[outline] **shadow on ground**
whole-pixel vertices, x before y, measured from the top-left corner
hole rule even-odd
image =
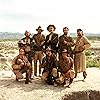
[[[86,90],[88,91],[84,91],[72,92],[71,94],[67,94],[61,99],[64,100],[100,100],[100,91],[92,90]]]

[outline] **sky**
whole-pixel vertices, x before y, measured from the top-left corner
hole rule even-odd
[[[76,30],[79,28],[84,29],[82,30],[86,33],[100,33],[100,11],[99,13],[100,5],[99,0],[0,0],[0,32],[17,32],[24,33],[26,29],[32,33],[35,33],[38,26],[41,26],[46,34],[47,32],[48,34],[47,27],[50,24],[54,24],[56,27],[55,33],[62,33],[63,27],[65,27],[65,26],[69,28],[69,32],[72,33],[76,33]]]

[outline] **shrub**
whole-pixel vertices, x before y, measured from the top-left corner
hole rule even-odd
[[[90,59],[90,58],[86,60],[86,66],[89,67],[100,67],[100,61],[98,61],[98,59],[93,58],[95,59]]]

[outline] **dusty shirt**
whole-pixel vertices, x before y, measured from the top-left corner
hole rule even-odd
[[[63,73],[65,73],[73,67],[73,59],[70,57],[68,57],[64,59],[61,57],[59,61],[59,67]]]
[[[35,51],[40,51],[44,48],[43,47],[45,40],[45,36],[42,34],[34,34],[32,40],[33,38],[34,43],[34,47],[33,47]]]

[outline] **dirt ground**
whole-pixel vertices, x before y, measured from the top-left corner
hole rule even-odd
[[[43,82],[38,76],[36,79],[36,77],[31,81],[33,82],[29,84],[25,84],[24,81],[26,80],[21,80],[18,82],[15,81],[15,77],[13,73],[11,72],[13,71],[1,71],[0,74],[0,100],[62,100],[63,96],[71,93],[72,92],[84,91],[91,90],[95,90],[99,91],[100,89],[100,69],[96,68],[87,68],[87,73],[88,75],[85,81],[85,82],[81,80],[83,80],[82,73],[78,74],[78,76],[74,81],[70,87],[70,88],[65,87],[61,86],[53,87],[55,86],[48,85]],[[80,98],[79,100],[81,100]]]

